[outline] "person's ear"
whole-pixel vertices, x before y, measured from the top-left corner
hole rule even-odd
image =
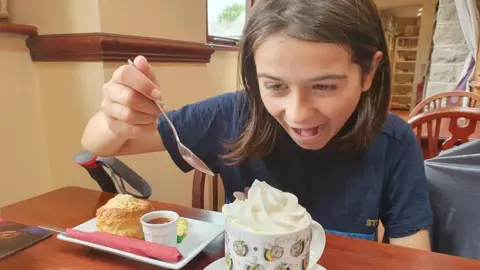
[[[370,89],[371,86],[374,78],[379,66],[383,59],[383,54],[381,51],[377,51],[372,58],[371,68],[369,72],[366,75],[364,79],[363,84],[362,91],[365,92]]]

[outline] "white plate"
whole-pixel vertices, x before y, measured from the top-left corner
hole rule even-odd
[[[225,270],[225,257],[224,257],[222,258],[221,258],[212,263],[203,270]],[[308,269],[309,270],[326,270],[326,268],[325,268],[320,265],[316,264],[316,265]]]
[[[317,257],[321,258],[325,249],[326,241],[326,235],[324,230],[322,226],[317,222],[318,226],[313,226],[313,230],[312,239],[310,250],[310,262],[318,261]],[[212,263],[203,270],[221,270],[219,269],[226,270],[225,264],[225,257],[219,259]],[[308,270],[327,270],[323,266],[316,264],[308,266]]]
[[[118,255],[124,257],[153,265],[171,269],[180,269],[183,267],[204,249],[207,245],[224,232],[223,226],[219,226],[211,223],[187,218],[185,218],[188,222],[188,234],[177,247],[183,256],[182,260],[176,263],[172,263],[149,258],[107,247],[75,239],[62,234],[58,234],[57,238],[64,241],[75,243]],[[97,231],[96,226],[96,217],[90,220],[73,228],[85,232],[92,232]]]

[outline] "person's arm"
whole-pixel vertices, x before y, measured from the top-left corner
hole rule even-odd
[[[220,164],[218,155],[223,153],[223,143],[233,138],[228,138],[236,124],[236,93],[227,93],[195,103],[184,106],[179,109],[166,112],[169,118],[175,127],[182,143],[200,158],[211,170],[216,171]],[[102,113],[99,113],[90,120],[84,133],[93,132],[88,136],[84,136],[85,140],[81,143],[85,146],[89,146],[88,150],[99,156],[113,156],[128,155],[167,150],[172,159],[179,168],[185,172],[193,169],[181,156],[173,133],[164,116],[158,117],[157,129],[141,137],[127,140],[120,139],[111,132]]]
[[[157,131],[154,129],[149,133],[134,139],[126,139],[117,137],[109,128],[107,121],[107,119],[102,111],[100,111],[93,116],[88,122],[83,134],[81,141],[82,147],[86,150],[97,156],[105,157],[110,156],[114,156],[131,155],[144,153],[161,151],[165,150],[162,140]]]
[[[430,241],[429,234],[428,230],[424,229],[423,229],[412,235],[407,236],[398,238],[390,238],[390,243],[394,245],[413,248],[419,249],[427,251],[431,251],[431,246]]]
[[[430,250],[430,240],[428,230],[432,223],[433,219],[433,215],[430,207],[428,183],[425,172],[423,155],[422,151],[410,126],[402,120],[398,120],[396,124],[397,128],[401,132],[396,139],[392,139],[387,156],[387,167],[386,178],[381,204],[380,217],[385,227],[385,232],[389,239],[391,244],[401,246],[426,250]]]

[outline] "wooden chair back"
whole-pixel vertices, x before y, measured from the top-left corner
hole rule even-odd
[[[473,107],[480,106],[480,95],[471,92],[461,91],[451,91],[447,92],[444,92],[433,95],[427,98],[422,101],[412,110],[410,114],[410,118],[411,118],[420,113],[438,109],[442,108],[459,107]]]
[[[449,149],[455,146],[469,141],[472,135],[479,136],[480,129],[478,124],[480,121],[480,108],[443,108],[422,113],[415,116],[408,121],[415,132],[418,140],[424,150],[424,158],[427,159],[437,156],[443,150]]]
[[[192,208],[205,209],[205,198],[206,174],[195,169],[193,178],[192,195]],[[218,194],[218,186],[219,182],[217,173],[212,178],[213,181],[212,186],[212,190],[209,192],[212,194],[213,202],[213,211],[219,211]]]

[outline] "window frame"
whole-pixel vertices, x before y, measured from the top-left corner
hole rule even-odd
[[[206,0],[206,38],[207,44],[212,46],[216,49],[233,50],[238,50],[238,40],[232,39],[227,38],[213,35],[209,35],[208,14],[208,1],[210,0]],[[246,14],[248,13],[250,8],[252,7],[253,3],[256,0],[245,0],[246,8]]]

